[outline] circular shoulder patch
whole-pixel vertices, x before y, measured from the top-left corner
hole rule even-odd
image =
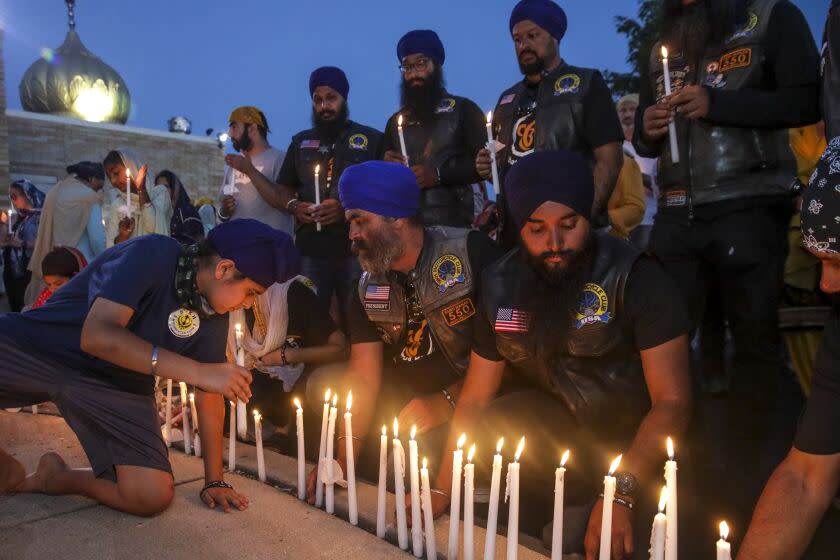
[[[555,95],[560,95],[570,93],[576,93],[578,92],[581,80],[577,74],[566,74],[559,77],[554,84]]]
[[[187,338],[192,336],[199,330],[200,324],[200,317],[193,311],[185,308],[181,308],[170,313],[168,320],[169,331],[178,338]]]
[[[465,278],[461,261],[456,255],[450,254],[442,256],[436,260],[432,266],[431,274],[433,280],[437,285],[440,292],[444,292],[456,284],[465,282]]]
[[[366,135],[359,133],[351,135],[348,141],[350,149],[354,149],[363,150],[367,149],[369,141]]]

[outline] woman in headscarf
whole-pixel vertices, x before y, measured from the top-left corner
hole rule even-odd
[[[148,187],[147,167],[130,148],[121,148],[108,153],[103,163],[105,172],[114,188],[111,194],[111,202],[106,223],[106,243],[109,247],[135,237],[151,234],[169,235],[169,226],[173,211],[169,190],[162,185]],[[125,170],[129,171],[131,196],[125,192],[128,181]],[[130,217],[126,210],[130,209]]]
[[[26,289],[31,277],[28,267],[35,245],[45,194],[27,179],[11,183],[9,196],[15,212],[10,221],[9,231],[0,244],[3,248],[4,269],[3,276],[10,307],[13,312],[19,312],[23,309]]]
[[[30,305],[44,288],[41,265],[44,258],[54,247],[59,246],[76,248],[85,258],[87,262],[91,261],[106,248],[106,240],[100,194],[103,187],[105,178],[103,165],[97,162],[81,161],[66,168],[69,176],[56,184],[47,194],[41,214],[37,239],[28,268],[33,275],[26,292],[25,302]]]
[[[163,185],[169,189],[173,208],[173,212],[170,224],[170,236],[184,244],[194,244],[204,239],[204,227],[195,206],[191,202],[189,196],[177,175],[168,170],[163,170],[155,177],[155,185]]]

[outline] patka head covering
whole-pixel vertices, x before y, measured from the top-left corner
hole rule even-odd
[[[216,226],[207,234],[207,239],[221,257],[233,261],[237,270],[247,277],[266,289],[274,283],[281,283],[297,275],[300,270],[300,257],[291,237],[287,234],[256,220],[248,219],[234,219]]]
[[[84,268],[87,266],[87,262],[83,254],[73,247],[58,246],[45,255],[42,261],[41,266],[43,276],[53,275],[58,276],[73,277]]]
[[[592,170],[580,155],[566,150],[547,150],[534,152],[518,161],[510,170],[505,178],[504,189],[511,215],[517,228],[521,229],[534,211],[547,201],[556,202],[567,206],[590,221],[594,195],[594,183]]]
[[[397,49],[398,60],[401,62],[405,57],[414,54],[423,54],[439,66],[444,64],[445,58],[445,52],[444,47],[439,37],[434,31],[428,30],[413,30],[405,34],[398,42]]]
[[[802,196],[801,225],[803,244],[809,250],[825,253],[840,253],[840,137],[835,137],[829,143],[818,163]]]
[[[407,166],[400,164],[373,160],[348,167],[339,179],[339,194],[342,205],[346,210],[358,209],[393,218],[411,217],[418,214],[420,207],[420,190],[413,172]]]
[[[101,162],[85,161],[81,161],[66,167],[67,174],[71,174],[83,179],[88,180],[92,178],[96,178],[103,181],[105,180],[104,168]]]
[[[309,84],[310,97],[313,95],[316,88],[322,86],[328,86],[337,92],[346,100],[348,96],[350,87],[346,75],[341,69],[331,66],[324,66],[313,71],[310,77]]]
[[[550,0],[521,0],[514,8],[511,14],[509,24],[509,29],[511,34],[515,25],[524,20],[530,20],[543,29],[559,41],[564,37],[567,27],[567,18],[563,9],[557,4]]]
[[[263,128],[269,131],[269,129],[263,112],[257,108],[252,106],[242,106],[233,110],[230,115],[228,122],[239,122],[245,124],[252,124]]]

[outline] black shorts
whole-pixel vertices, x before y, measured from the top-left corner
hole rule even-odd
[[[163,440],[158,414],[153,396],[128,392],[117,387],[104,377],[70,368],[45,355],[36,355],[23,350],[25,342],[16,340],[7,333],[0,336],[0,409],[25,406],[50,401],[55,403],[66,421],[77,436],[87,456],[96,477],[116,481],[116,464],[146,467],[172,473],[167,448]]]

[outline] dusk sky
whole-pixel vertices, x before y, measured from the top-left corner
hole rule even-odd
[[[269,138],[274,145],[285,149],[293,133],[309,127],[308,75],[321,64],[343,67],[351,84],[349,99],[352,119],[382,130],[388,116],[397,109],[399,76],[395,47],[400,36],[410,29],[430,28],[438,32],[446,48],[445,75],[450,92],[471,98],[486,110],[492,107],[501,91],[520,78],[507,26],[513,0],[428,0],[421,2],[382,0],[289,2],[285,0],[242,0],[235,2],[196,0],[78,0],[76,8],[77,30],[85,46],[121,73],[129,87],[133,106],[128,125],[165,130],[169,117],[182,114],[192,121],[194,134],[203,135],[206,128],[226,129],[228,112],[237,105],[252,104],[264,109],[273,132]],[[62,0],[0,0],[0,18],[5,26],[6,87],[9,108],[20,109],[18,83],[29,65],[40,56],[43,47],[59,47],[67,30],[66,8]],[[560,3],[568,13],[569,29],[561,45],[561,55],[572,64],[603,69],[626,70],[626,40],[615,32],[614,15],[635,15],[635,0],[567,0]],[[805,14],[816,39],[820,38],[829,0],[793,0]]]

